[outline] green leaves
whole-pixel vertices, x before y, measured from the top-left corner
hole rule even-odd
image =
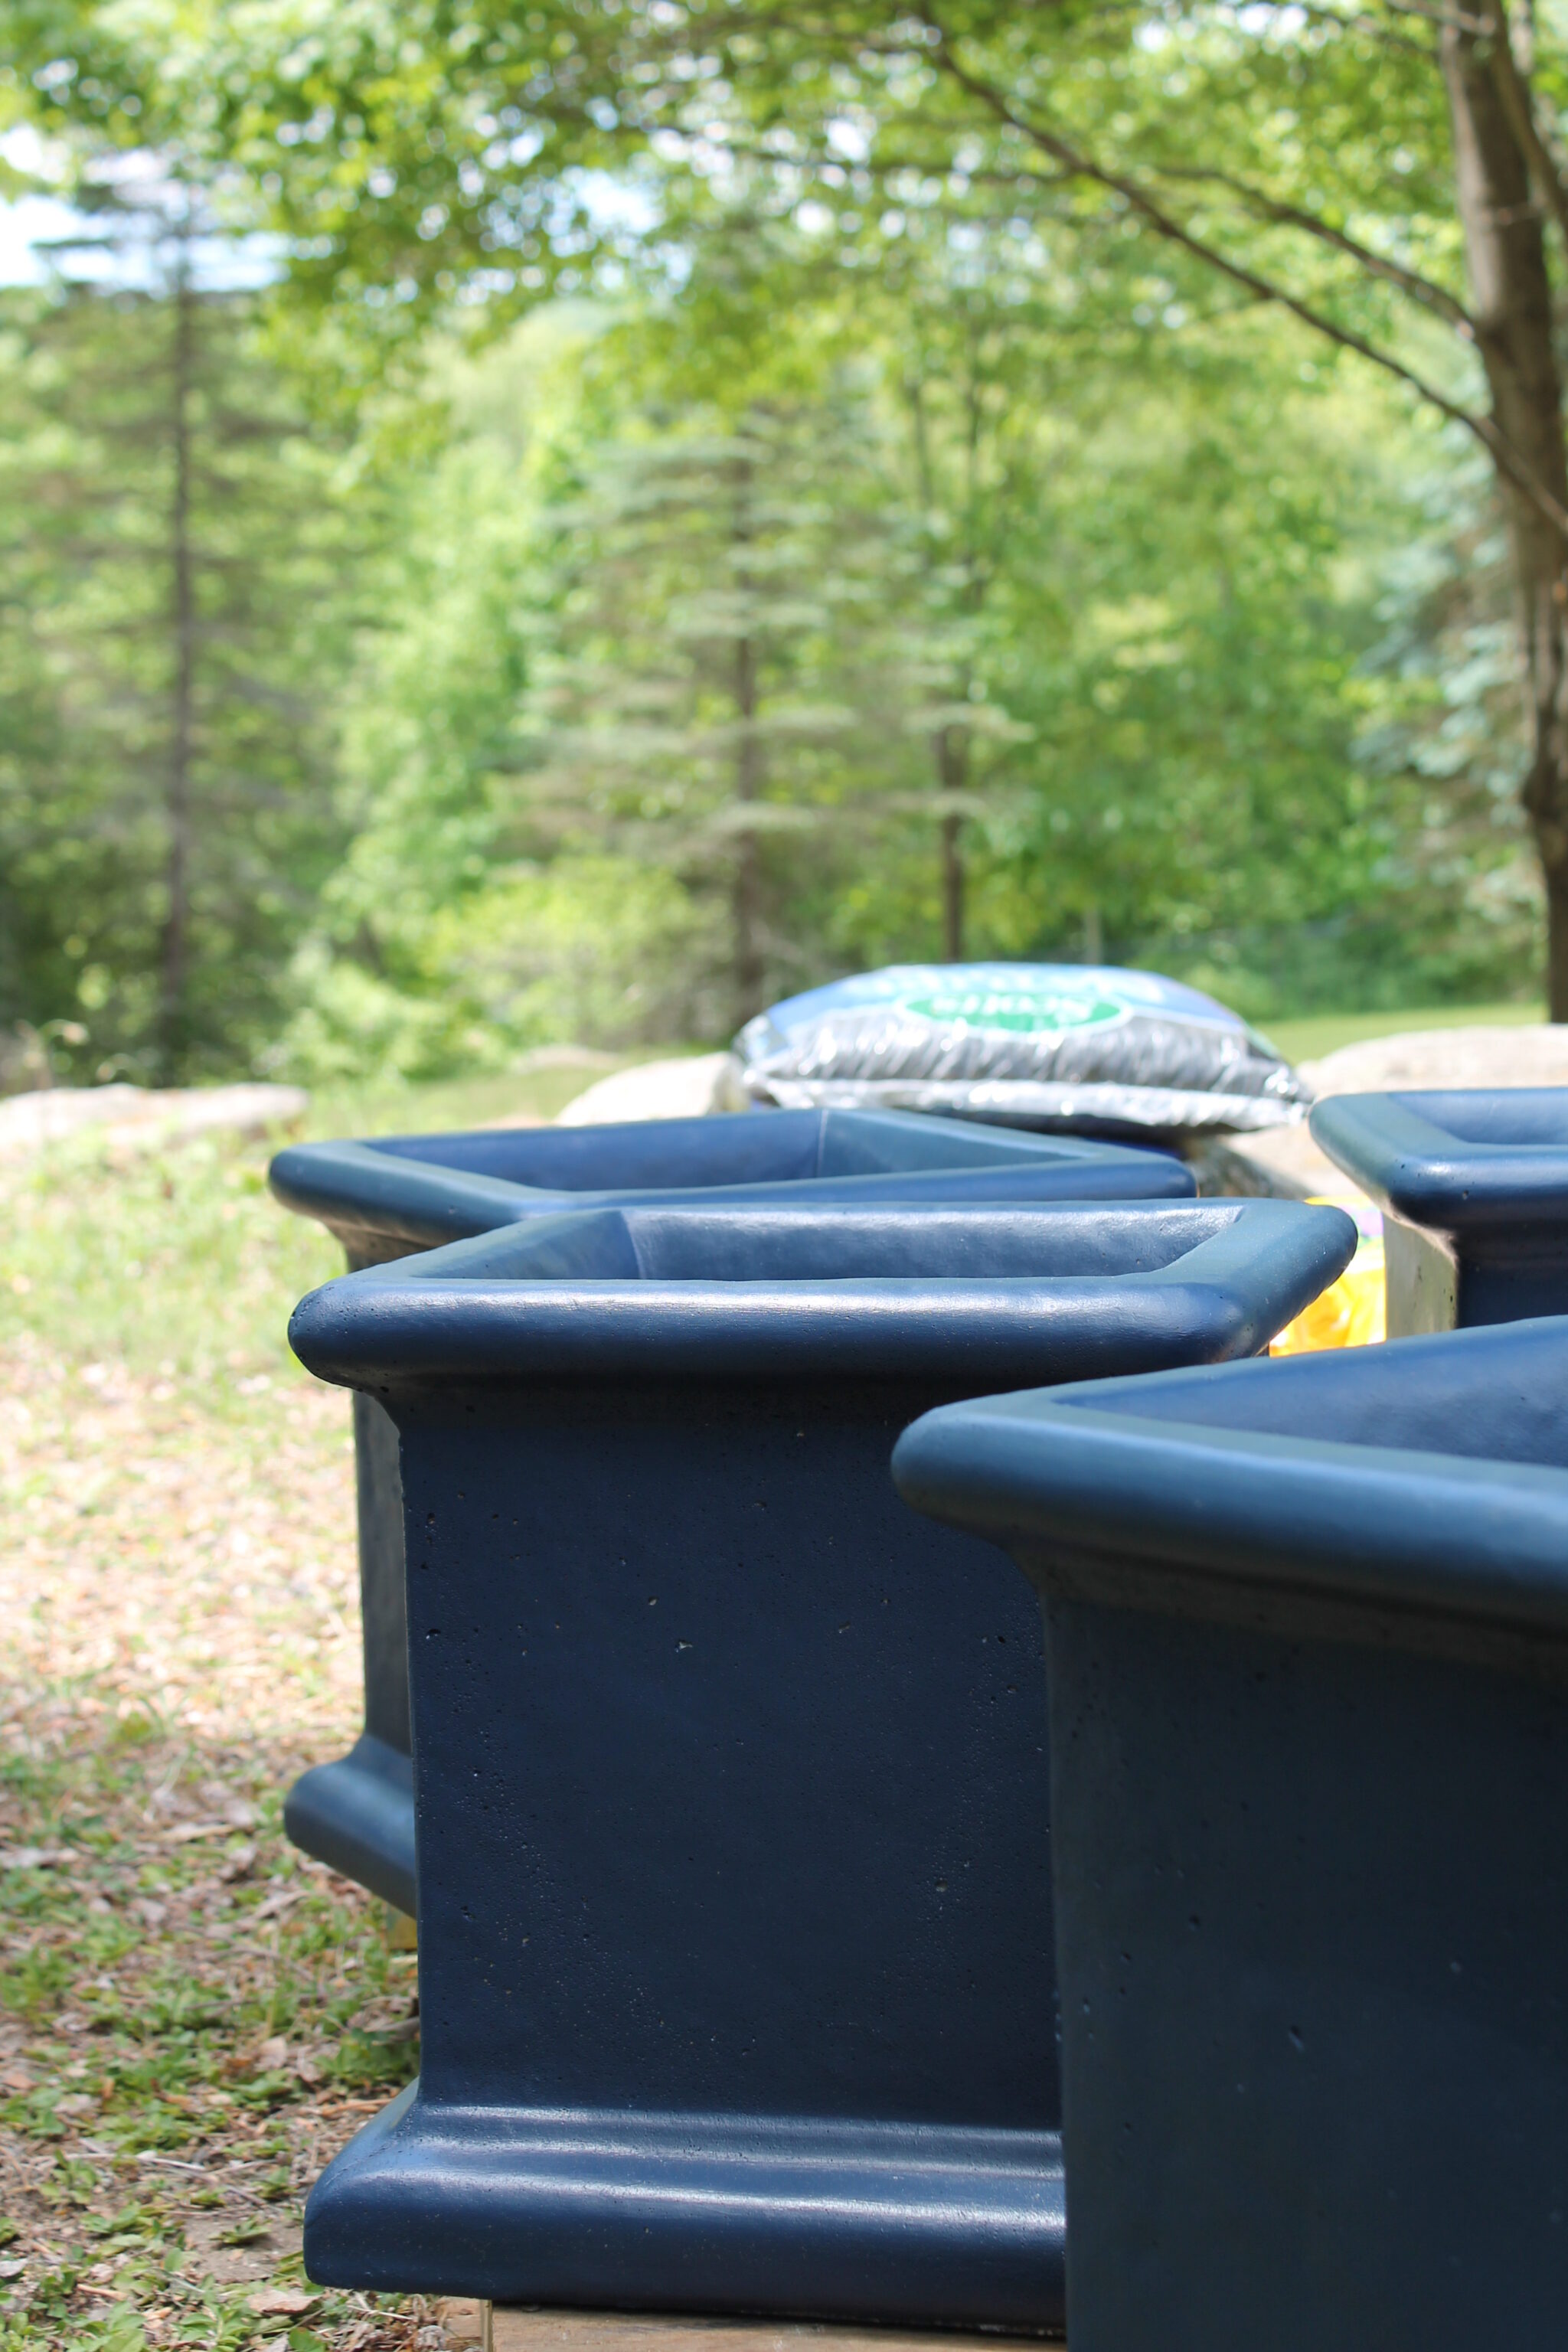
[[[491,1067],[564,1030],[616,1045],[727,1031],[741,996],[893,955],[1110,951],[1191,970],[1267,1013],[1301,991],[1505,989],[1524,973],[1529,898],[1510,801],[1522,751],[1496,673],[1508,605],[1457,444],[1342,344],[1359,341],[1459,404],[1478,397],[1441,79],[1425,19],[1279,8],[971,5],[899,18],[854,0],[759,16],[725,5],[356,0],[144,0],[108,11],[33,0],[15,99],[82,155],[162,137],[226,219],[282,233],[289,278],[264,306],[212,317],[204,760],[209,824],[191,1071],[283,1052],[312,1076]],[[103,304],[15,315],[16,474],[33,480],[12,547],[24,588],[0,653],[12,786],[0,785],[0,997],[30,1018],[80,1021],[79,1075],[147,1054],[163,825],[154,791],[169,658],[157,601],[156,310],[132,306],[140,391],[112,385]],[[1537,86],[1568,96],[1546,28]],[[112,543],[82,552],[87,513],[114,517]],[[752,511],[738,537],[733,490],[745,450]],[[1469,640],[1490,646],[1485,694],[1470,692]]]

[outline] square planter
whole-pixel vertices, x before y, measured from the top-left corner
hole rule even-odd
[[[1508,1088],[1335,1096],[1313,1107],[1310,1123],[1316,1142],[1384,1208],[1389,1337],[1403,1336],[1568,1312],[1568,1088]]]
[[[1258,1202],[1049,1208],[630,1208],[546,1219],[332,1283],[302,1303],[291,1337],[312,1370],[376,1395],[402,1435],[418,1855],[422,2078],[335,2161],[310,2202],[306,2261],[319,2281],[548,2304],[765,2313],[1044,2330],[1061,2321],[1062,2205],[1049,1904],[1046,1717],[1037,1609],[1001,1556],[904,1511],[887,1471],[899,1429],[930,1404],[1049,1372],[1107,1373],[1254,1351],[1347,1261],[1355,1233],[1339,1212]]]
[[[540,1213],[605,1204],[605,1196],[651,1192],[703,1198],[715,1187],[811,1185],[816,1199],[825,1185],[856,1184],[846,1200],[917,1197],[1012,1199],[1008,1180],[1022,1173],[1039,1188],[1030,1198],[1106,1199],[1191,1198],[1195,1183],[1184,1163],[1167,1152],[909,1113],[831,1109],[755,1112],[582,1127],[503,1129],[296,1145],[278,1153],[268,1169],[271,1190],[283,1205],[328,1225],[356,1266],[377,1264],[508,1225]],[[880,1188],[889,1177],[901,1187],[891,1196]],[[900,1188],[912,1177],[920,1189],[910,1196]]]
[[[1473,2352],[1481,2344],[1539,2352],[1568,2343],[1568,1322],[1550,1320],[1332,1354],[994,1399],[942,1410],[906,1433],[894,1461],[900,1490],[925,1513],[1007,1547],[1045,1596],[1054,1879],[1068,2207],[1068,2321],[1073,2352]]]
[[[1195,1187],[1186,1166],[1166,1154],[906,1114],[832,1110],[723,1116],[589,1128],[506,1130],[292,1146],[273,1159],[269,1182],[284,1205],[324,1222],[342,1242],[352,1267],[374,1265],[539,1215],[647,1196],[702,1201],[721,1194],[758,1200],[910,1201],[1188,1198]],[[356,1395],[353,1407],[366,1727],[347,1755],[304,1774],[286,1801],[285,1825],[292,1842],[407,1913],[414,1911],[414,1843],[401,1505],[395,1432],[374,1397]]]

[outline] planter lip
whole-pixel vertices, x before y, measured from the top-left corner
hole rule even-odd
[[[291,1146],[274,1156],[268,1170],[269,1187],[282,1205],[339,1232],[434,1247],[538,1213],[636,1200],[652,1192],[700,1201],[721,1190],[744,1199],[764,1187],[787,1195],[830,1187],[848,1199],[878,1197],[894,1184],[916,1198],[963,1182],[1003,1194],[1009,1178],[1025,1190],[1058,1193],[1083,1171],[1093,1175],[1091,1190],[1137,1197],[1191,1198],[1196,1186],[1184,1162],[1158,1150],[901,1112],[835,1109],[739,1113],[587,1128],[465,1130],[438,1135],[334,1140]],[[799,1163],[793,1171],[736,1176],[721,1187],[703,1182],[700,1163],[720,1148],[775,1142]],[[580,1188],[570,1181],[572,1170],[619,1154],[631,1163],[652,1149],[691,1162],[693,1172]],[[489,1158],[515,1154],[556,1163],[552,1181],[529,1181],[486,1172],[442,1152]],[[819,1174],[823,1158],[841,1155],[864,1164],[842,1172]]]
[[[1355,1249],[1355,1227],[1341,1211],[1273,1200],[1094,1204],[887,1206],[860,1210],[796,1201],[786,1203],[603,1209],[537,1219],[411,1259],[340,1277],[304,1298],[289,1327],[295,1353],[317,1375],[378,1393],[450,1382],[617,1376],[653,1381],[955,1378],[976,1390],[1048,1377],[1100,1375],[1253,1353],[1342,1270]],[[638,1237],[674,1236],[743,1251],[789,1239],[842,1252],[847,1241],[934,1256],[981,1239],[1013,1252],[1081,1240],[1084,1273],[887,1273],[744,1279],[675,1279],[639,1273]],[[1103,1270],[1108,1241],[1164,1259],[1121,1274]]]
[[[1486,1089],[1412,1089],[1331,1096],[1312,1106],[1310,1131],[1321,1148],[1385,1210],[1410,1223],[1458,1235],[1521,1225],[1568,1223],[1568,1088],[1532,1087]],[[1445,1119],[1538,1115],[1555,1106],[1563,1110],[1563,1140],[1479,1141],[1445,1124]]]
[[[1026,1555],[1040,1580],[1112,1601],[1124,1597],[1129,1565],[1152,1571],[1139,1582],[1136,1606],[1165,1613],[1192,1614],[1195,1582],[1247,1596],[1338,1602],[1381,1620],[1407,1615],[1568,1638],[1568,1471],[1517,1459],[1273,1433],[1224,1423],[1226,1391],[1240,1400],[1246,1384],[1279,1380],[1283,1366],[1231,1363],[1088,1386],[1075,1384],[944,1405],[916,1421],[893,1453],[894,1484],[914,1507]],[[1496,1373],[1493,1360],[1542,1351],[1561,1371],[1568,1369],[1568,1318],[1391,1342],[1376,1352],[1391,1381],[1455,1370],[1455,1350],[1473,1350],[1479,1383]],[[1302,1358],[1289,1368],[1330,1385],[1345,1358]]]

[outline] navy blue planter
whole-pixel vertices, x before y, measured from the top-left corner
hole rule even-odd
[[[740,1198],[860,1201],[1190,1198],[1194,1181],[1183,1163],[1164,1154],[898,1113],[829,1110],[743,1115],[586,1128],[490,1131],[290,1147],[273,1160],[269,1182],[285,1205],[326,1223],[343,1243],[352,1266],[367,1266],[537,1216],[648,1196],[701,1201],[742,1189]],[[364,1731],[346,1756],[305,1773],[286,1800],[284,1825],[295,1843],[410,1914],[414,1907],[414,1851],[402,1519],[395,1431],[373,1398],[356,1395],[353,1409],[366,1703]]]
[[[1389,1335],[1394,1337],[1568,1312],[1568,1088],[1513,1088],[1331,1097],[1314,1108],[1310,1119],[1314,1139],[1384,1209]]]
[[[940,1411],[906,1433],[894,1458],[900,1489],[925,1513],[1006,1546],[1046,1596],[1055,1892],[1069,2220],[1068,2314],[1072,2352],[1561,2352],[1568,2325],[1568,1321],[1552,1319],[1360,1350],[988,1400]]]
[[[1347,1262],[1354,1230],[1338,1212],[1263,1202],[1027,1209],[626,1208],[545,1220],[331,1284],[302,1303],[290,1336],[311,1369],[377,1396],[402,1433],[417,1813],[421,2084],[359,2136],[317,2185],[306,2221],[307,2264],[319,2281],[565,2305],[776,2313],[1042,2330],[1060,2322],[1062,2231],[1039,1617],[1000,1556],[906,1513],[887,1475],[891,1443],[911,1415],[940,1401],[1052,1371],[1103,1372],[1253,1351]]]

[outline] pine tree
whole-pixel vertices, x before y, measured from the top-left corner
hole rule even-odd
[[[715,956],[727,969],[730,1017],[737,1026],[806,967],[784,925],[783,908],[798,893],[803,860],[821,868],[854,857],[910,770],[910,748],[900,720],[919,690],[899,612],[910,588],[903,555],[876,500],[867,415],[853,398],[752,400],[733,418],[700,413],[679,425],[626,434],[595,460],[577,499],[557,504],[552,519],[551,617],[523,730],[537,761],[520,797],[521,824],[545,840],[591,834],[633,845],[724,908]]]
[[[89,252],[105,278],[64,277],[50,290],[9,296],[0,366],[9,380],[0,458],[10,479],[5,559],[13,592],[0,614],[0,681],[9,748],[0,777],[0,839],[6,856],[0,916],[0,1019],[80,1021],[77,1071],[174,1078],[253,1064],[277,1026],[279,986],[300,919],[342,844],[332,803],[328,706],[350,647],[357,541],[331,483],[335,453],[311,433],[298,393],[262,349],[249,258],[230,249],[198,188],[160,174],[122,173],[96,188],[98,220],[61,258],[79,272]]]

